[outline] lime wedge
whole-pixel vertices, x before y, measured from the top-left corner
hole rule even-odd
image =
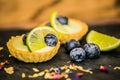
[[[50,33],[54,34],[58,34],[56,33],[55,32],[52,28],[48,27],[38,27],[36,28],[35,28],[29,32],[29,33],[26,39],[27,45],[30,50],[30,51],[34,51],[39,50],[46,47],[47,46],[44,40],[44,36]]]
[[[94,43],[98,45],[99,46],[101,51],[109,51],[115,49],[120,46],[120,40],[112,36],[107,35],[93,30],[91,30],[88,34],[86,38],[87,43]]]

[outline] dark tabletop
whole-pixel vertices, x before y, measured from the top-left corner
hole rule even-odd
[[[0,53],[0,54],[5,56],[0,57],[0,62],[7,60],[11,63],[9,64],[4,65],[4,67],[10,67],[10,66],[14,67],[14,74],[12,74],[10,75],[5,72],[4,69],[1,69],[0,72],[0,80],[44,80],[44,78],[43,77],[39,77],[32,79],[25,77],[27,78],[22,79],[21,77],[21,73],[26,73],[26,75],[32,74],[35,72],[31,69],[33,68],[37,68],[41,71],[45,69],[48,69],[52,67],[59,67],[65,65],[73,64],[73,63],[77,65],[83,66],[85,68],[89,68],[89,67],[94,69],[93,74],[91,75],[87,73],[82,77],[81,76],[80,80],[120,80],[120,70],[114,70],[113,68],[116,66],[120,66],[120,47],[115,50],[107,52],[101,52],[101,54],[99,58],[97,59],[87,59],[84,61],[80,63],[76,63],[71,61],[70,63],[67,63],[67,61],[70,61],[69,55],[65,53],[67,53],[63,44],[60,48],[57,55],[49,61],[46,62],[33,64],[34,63],[25,63],[16,59],[13,57],[8,57],[9,53],[10,54],[7,48],[6,43],[9,39],[11,36],[20,35],[25,33],[29,31],[30,30],[0,30],[0,46],[3,46],[4,48]],[[92,29],[109,35],[114,36],[118,38],[120,38],[120,24],[105,24],[107,25],[102,25],[96,26],[98,25],[92,26],[90,26],[89,29],[90,30]],[[103,72],[99,70],[100,65],[103,65],[107,67],[108,68],[108,72]],[[81,40],[80,41],[83,46],[86,42],[85,41],[85,35],[84,38]],[[74,76],[74,74],[69,77],[73,78]],[[63,80],[65,79],[60,79]]]

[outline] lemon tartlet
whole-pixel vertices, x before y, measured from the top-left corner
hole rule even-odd
[[[12,56],[13,56],[19,60],[26,62],[33,63],[42,62],[47,61],[53,58],[57,53],[60,46],[60,42],[58,41],[56,45],[52,47],[51,46],[47,46],[43,48],[39,49],[41,50],[36,50],[31,52],[28,47],[29,46],[24,45],[23,41],[24,33],[23,35],[17,36],[12,36],[7,43],[7,45],[8,49]]]
[[[52,27],[54,29],[54,31],[55,29],[58,34],[59,39],[62,44],[64,44],[69,40],[73,39],[78,40],[82,39],[82,38],[88,31],[88,25],[85,23],[79,20],[71,18],[64,17],[66,20],[67,18],[67,23],[65,23],[63,24],[58,21],[58,18],[62,17],[60,16],[57,17],[57,12],[53,12],[53,14],[52,12],[50,16],[50,20],[49,24],[47,23],[48,21],[42,23],[41,25],[44,25]]]

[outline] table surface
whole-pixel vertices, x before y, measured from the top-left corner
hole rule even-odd
[[[52,67],[60,67],[64,65],[68,65],[73,64],[73,63],[77,65],[82,66],[85,68],[89,68],[89,67],[94,69],[93,72],[95,72],[91,75],[87,73],[85,73],[83,77],[80,78],[80,80],[120,80],[120,70],[114,70],[113,68],[116,66],[120,66],[120,48],[117,49],[112,51],[106,52],[101,52],[101,54],[99,58],[97,59],[87,59],[84,61],[80,63],[76,63],[71,61],[70,63],[67,63],[67,61],[70,61],[69,55],[67,54],[66,53],[64,45],[61,45],[61,46],[56,56],[49,61],[46,62],[33,64],[34,63],[25,63],[16,59],[13,57],[8,57],[9,53],[10,54],[7,48],[6,43],[9,39],[11,36],[20,35],[25,33],[29,31],[30,30],[0,30],[0,46],[3,46],[4,48],[0,53],[1,55],[5,55],[4,56],[0,58],[0,62],[7,60],[11,63],[7,65],[4,65],[4,67],[10,67],[10,66],[14,67],[14,74],[12,74],[10,75],[5,72],[4,69],[1,69],[0,72],[0,80],[41,80],[45,79],[43,77],[39,77],[31,79],[27,78],[22,79],[21,76],[22,73],[26,73],[26,75],[32,74],[34,73],[32,69],[33,68],[37,68],[41,71],[45,69],[48,69]],[[109,35],[114,36],[118,38],[120,38],[120,24],[107,24],[105,25],[93,26],[89,27],[89,31],[91,30],[95,30]],[[100,65],[103,65],[107,67],[108,68],[108,72],[103,72],[99,70]],[[85,42],[85,36],[81,41],[80,39],[81,45],[83,45],[87,42]],[[73,74],[69,76],[72,78],[73,78],[75,74]],[[62,80],[64,80],[63,78]]]

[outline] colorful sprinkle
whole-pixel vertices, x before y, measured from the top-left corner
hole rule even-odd
[[[6,64],[10,64],[10,62],[6,60],[5,63]]]
[[[76,73],[75,76],[79,78],[79,77],[83,76],[83,73]]]
[[[73,80],[80,80],[78,79],[80,78],[77,77],[73,78]]]
[[[100,71],[106,72],[107,71],[107,67],[102,65],[100,67]]]
[[[5,55],[0,54],[0,58],[1,58]]]
[[[0,71],[3,67],[2,64],[1,66],[0,64]]]
[[[95,69],[91,68],[87,68],[87,70],[93,71]]]

